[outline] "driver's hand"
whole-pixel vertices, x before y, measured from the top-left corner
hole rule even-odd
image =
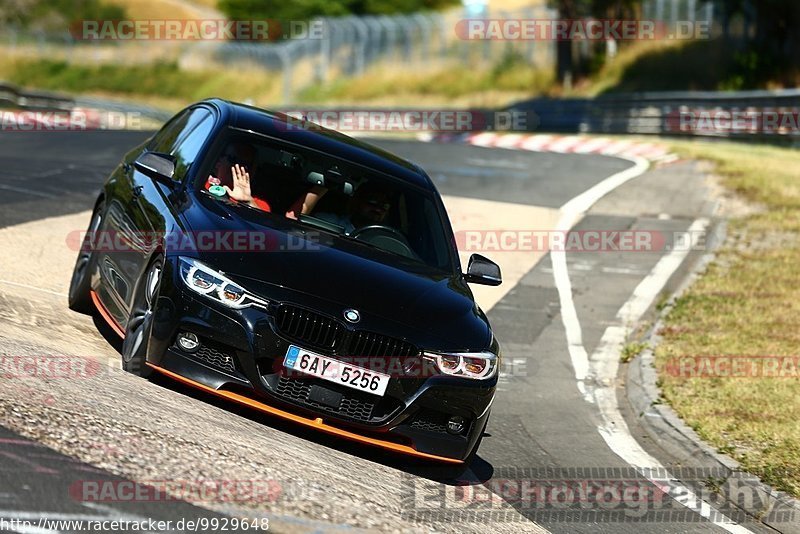
[[[250,180],[250,176],[245,167],[244,167],[237,164],[231,168],[231,172],[233,179],[233,187],[232,189],[226,185],[224,187],[230,198],[241,202],[253,204],[253,198],[251,193]]]

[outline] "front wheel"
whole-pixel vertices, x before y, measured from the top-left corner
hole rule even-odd
[[[68,294],[68,305],[71,310],[87,314],[93,312],[93,305],[90,294],[91,286],[91,273],[94,266],[94,245],[97,233],[101,225],[103,214],[103,203],[101,202],[94,211],[87,233],[82,242],[73,272]]]
[[[158,296],[163,266],[163,260],[160,256],[152,261],[143,280],[139,283],[134,303],[128,322],[122,348],[122,365],[124,370],[136,375],[147,378],[152,373],[152,369],[146,365],[146,359],[150,336],[152,328],[155,304]]]

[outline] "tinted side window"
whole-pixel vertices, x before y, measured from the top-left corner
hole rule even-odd
[[[188,122],[191,111],[185,111],[171,120],[152,138],[147,147],[147,151],[169,154],[177,143],[178,138]]]
[[[197,115],[200,119],[196,126],[185,135],[173,153],[175,160],[176,170],[175,174],[176,178],[180,179],[184,178],[187,172],[196,159],[198,155],[214,126],[214,122],[213,118],[209,112],[205,110],[198,110],[192,113],[192,119],[194,119],[198,111],[201,111],[205,115]]]

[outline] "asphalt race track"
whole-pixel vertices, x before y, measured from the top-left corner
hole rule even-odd
[[[572,295],[566,301],[557,257],[541,251],[477,250],[502,264],[506,281],[499,290],[476,290],[502,345],[505,363],[489,426],[478,457],[459,483],[443,479],[438,467],[327,437],[193,392],[161,377],[147,383],[119,370],[119,342],[99,320],[67,311],[65,295],[75,255],[66,237],[85,228],[96,192],[121,155],[147,135],[140,132],[0,133],[0,244],[0,355],[5,357],[51,355],[101,362],[90,376],[71,380],[0,379],[0,518],[66,519],[119,518],[195,519],[233,516],[268,517],[273,531],[332,531],[359,528],[401,531],[666,532],[766,532],[760,524],[737,525],[701,515],[664,494],[632,467],[633,458],[653,458],[672,468],[676,460],[644,435],[630,416],[626,430],[613,413],[629,416],[621,381],[591,373],[577,380],[575,345],[568,345],[570,323],[562,313],[565,302],[574,310],[590,371],[595,369],[610,328],[631,327],[620,322],[620,310],[670,251],[674,234],[688,230],[707,211],[709,198],[694,164],[680,162],[633,177],[597,202],[577,223],[577,230],[642,230],[666,236],[666,245],[655,251],[567,252],[564,258]],[[609,177],[633,168],[633,162],[603,156],[533,153],[460,145],[430,144],[397,140],[376,140],[377,144],[416,162],[428,171],[444,196],[456,231],[553,230],[560,218],[559,208]],[[87,481],[137,482],[194,481],[201,479],[244,481],[274,491],[247,499],[86,499],[77,494]],[[526,487],[566,482],[636,487],[638,494],[617,494],[599,505],[586,493],[568,507],[558,500],[533,502],[520,493]],[[681,271],[665,280],[669,289],[679,282]],[[35,532],[71,530],[50,526]],[[646,456],[630,445],[635,437]]]

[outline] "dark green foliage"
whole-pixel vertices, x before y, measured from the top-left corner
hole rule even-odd
[[[0,26],[6,24],[55,31],[66,30],[70,24],[83,20],[118,20],[126,18],[125,9],[119,6],[106,4],[99,0],[0,0]]]
[[[336,16],[352,14],[357,15],[411,13],[421,11],[438,9],[451,5],[458,5],[459,0],[293,0],[289,2],[282,0],[219,0],[218,6],[230,19],[243,20],[255,18],[264,19],[275,19],[283,21],[294,20],[305,20],[320,16]]]

